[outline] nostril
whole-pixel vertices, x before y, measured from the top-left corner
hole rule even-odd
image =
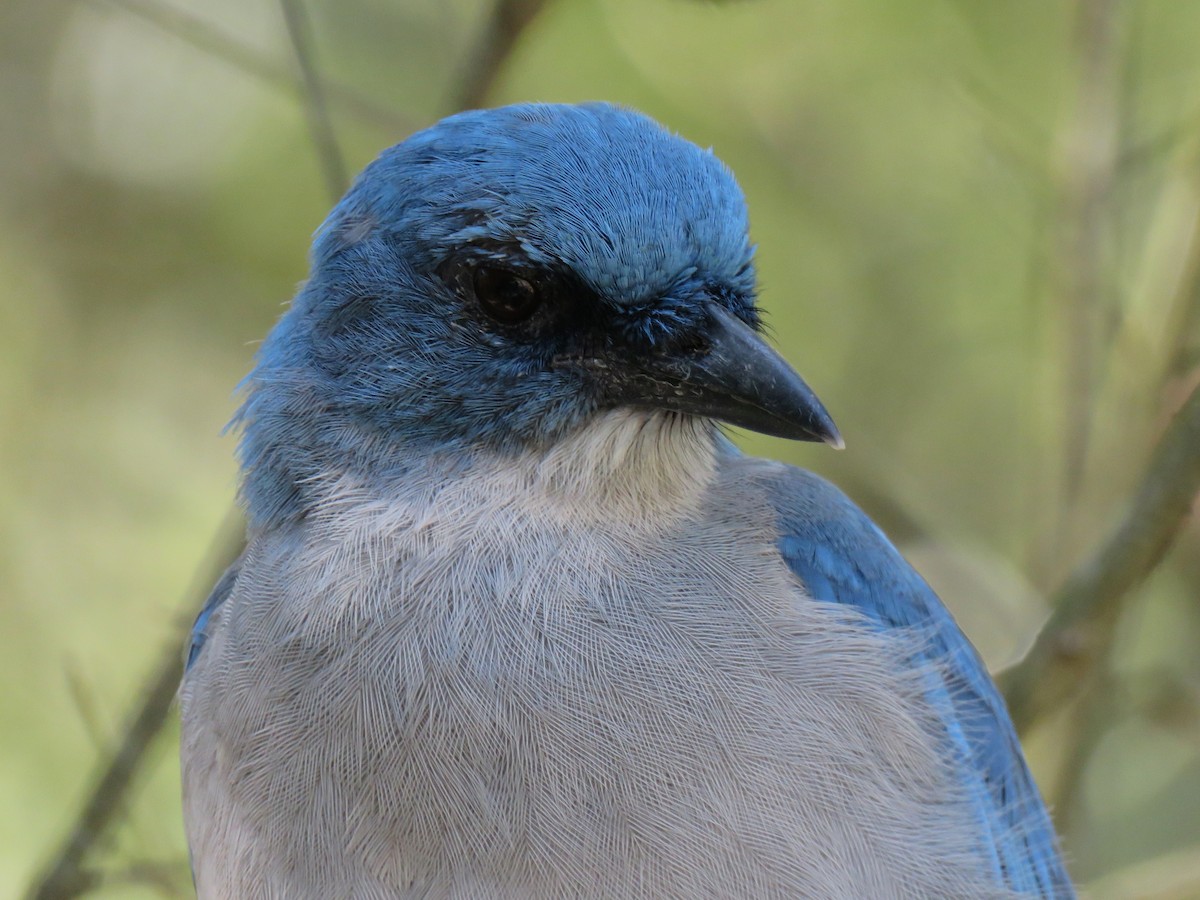
[[[711,341],[702,333],[693,332],[681,336],[673,348],[675,352],[681,355],[696,356],[706,354],[711,348]]]

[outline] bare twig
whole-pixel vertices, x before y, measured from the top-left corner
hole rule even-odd
[[[331,123],[321,79],[317,73],[308,18],[299,0],[279,0],[294,53],[303,78],[305,106],[311,138],[319,159],[325,183],[333,201],[341,197],[348,185],[346,166]]]
[[[986,129],[984,133],[990,149],[1041,192],[1047,189],[1050,176],[1045,165],[1045,148],[1050,136],[1020,105],[1009,102],[983,78],[971,72],[958,72],[954,78],[955,97],[961,101],[965,109]],[[940,73],[934,73],[932,77],[940,77]]]
[[[183,657],[182,638],[175,638],[163,649],[160,660],[139,693],[140,705],[122,732],[120,742],[106,763],[63,844],[28,893],[30,900],[60,900],[77,896],[96,884],[97,875],[84,867],[92,847],[124,811],[124,799],[149,748],[164,724],[182,674]],[[225,560],[232,553],[236,559],[235,545],[240,547],[242,526],[240,514],[233,514],[223,525],[213,558],[205,567],[203,596],[226,566]]]
[[[1163,379],[1177,378],[1188,366],[1190,354],[1195,350],[1200,339],[1200,203],[1196,215],[1190,226],[1190,236],[1183,272],[1178,282],[1178,296],[1168,320],[1167,333],[1173,335],[1169,352],[1165,354],[1165,362],[1162,368]],[[1188,153],[1187,163],[1194,168],[1200,152]]]
[[[104,833],[123,807],[123,798],[149,744],[160,730],[160,723],[153,719],[151,712],[169,707],[170,699],[152,692],[143,698],[143,704],[125,733],[123,742],[108,764],[80,814],[66,842],[54,858],[49,868],[40,875],[28,896],[33,900],[56,900],[78,896],[93,887],[98,881],[96,874],[84,868],[85,859],[98,836]],[[178,681],[177,670],[180,664],[176,662],[167,677],[158,676],[152,679],[154,687],[170,685],[172,696]],[[176,648],[173,643],[170,648],[172,657]],[[164,666],[160,663],[159,672],[164,671]]]
[[[1025,730],[1048,712],[1074,696],[1081,675],[1093,669],[1096,660],[1108,647],[1118,619],[1122,599],[1149,574],[1165,554],[1191,510],[1200,486],[1200,385],[1193,390],[1163,434],[1128,511],[1111,537],[1066,581],[1057,593],[1054,611],[1026,657],[999,678],[1017,729]]]
[[[482,105],[505,61],[509,58],[520,36],[545,5],[546,0],[497,0],[490,15],[479,43],[471,55],[467,68],[452,98],[452,105],[459,109],[472,109]]]
[[[187,876],[188,864],[185,858],[171,860],[137,860],[114,871],[104,873],[103,881],[104,887],[127,886],[135,886],[149,888],[164,897],[186,897],[195,893]]]
[[[1111,264],[1110,230],[1112,198],[1118,158],[1117,72],[1120,55],[1119,0],[1079,0],[1077,31],[1078,76],[1075,112],[1064,142],[1061,176],[1063,184],[1057,270],[1059,293],[1067,320],[1064,324],[1066,375],[1064,406],[1066,411],[1062,509],[1065,516],[1076,506],[1087,461],[1098,373],[1097,356],[1101,338],[1100,319],[1112,300],[1106,293],[1108,269]],[[1066,535],[1071,531],[1060,522],[1057,532]]]
[[[67,660],[63,666],[69,692],[74,702],[76,711],[89,737],[98,750],[108,745],[110,737],[109,730],[104,723],[99,701],[93,690],[94,686],[85,678],[73,660]]]
[[[279,63],[214,27],[208,22],[180,8],[151,0],[93,0],[122,10],[182,40],[211,57],[219,59],[264,82],[302,97],[306,86],[288,66]],[[414,124],[403,116],[373,101],[351,88],[326,79],[323,83],[325,92],[332,103],[355,117],[384,129],[393,134],[404,134],[413,130]]]
[[[1056,825],[1063,834],[1070,834],[1083,802],[1082,791],[1088,763],[1105,736],[1119,723],[1132,719],[1174,732],[1183,740],[1197,743],[1200,738],[1200,684],[1166,667],[1117,676],[1109,666],[1103,666],[1090,675],[1090,684],[1079,688],[1085,692],[1083,701],[1070,710],[1072,722],[1067,731],[1072,737],[1071,744],[1061,756],[1058,776],[1053,780],[1054,790],[1052,801]]]
[[[1083,699],[1070,709],[1071,724],[1067,730],[1066,746],[1059,762],[1057,776],[1054,780],[1054,793],[1051,799],[1055,824],[1061,834],[1070,834],[1077,819],[1087,765],[1112,724],[1112,699],[1119,687],[1106,655],[1077,687]]]

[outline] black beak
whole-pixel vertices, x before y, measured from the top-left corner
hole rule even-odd
[[[708,303],[710,322],[699,348],[682,354],[632,358],[605,371],[609,399],[616,403],[646,409],[668,410],[712,418],[765,434],[797,440],[825,442],[839,449],[843,446],[841,435],[821,402],[793,368],[750,327],[719,305]]]

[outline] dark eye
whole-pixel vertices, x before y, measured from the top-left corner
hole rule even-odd
[[[474,269],[473,284],[475,294],[483,310],[494,319],[505,324],[515,324],[525,321],[536,312],[541,304],[541,297],[535,283],[510,270],[497,267],[479,266]]]

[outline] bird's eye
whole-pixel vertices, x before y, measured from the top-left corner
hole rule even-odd
[[[507,269],[488,266],[479,266],[474,269],[473,282],[475,294],[482,308],[490,317],[504,324],[516,324],[527,320],[537,311],[542,301],[537,288],[532,281]]]

